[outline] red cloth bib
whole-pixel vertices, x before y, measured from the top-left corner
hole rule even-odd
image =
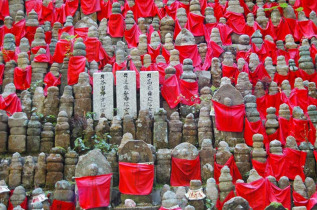
[[[219,184],[219,178],[221,174],[221,170],[224,166],[228,166],[229,170],[230,168],[230,173],[233,179],[232,182],[235,183],[238,179],[242,179],[242,177],[238,168],[236,165],[233,154],[224,165],[221,165],[215,162],[214,163],[214,177],[216,181],[217,184]]]
[[[190,58],[193,62],[193,66],[196,67],[200,65],[201,63],[201,58],[198,51],[197,45],[187,45],[185,46],[175,46],[175,50],[176,48],[179,52],[179,58],[181,63],[183,63],[183,60],[187,58]]]
[[[124,194],[137,195],[149,195],[152,191],[154,179],[154,165],[152,164],[133,163],[119,162],[119,188],[120,192]]]
[[[246,116],[245,121],[244,136],[245,142],[247,145],[252,147],[253,145],[253,140],[252,138],[254,134],[262,134],[264,138],[265,136],[266,138],[266,131],[264,126],[263,125],[262,120],[256,121],[258,122],[249,122],[249,121]]]
[[[31,65],[30,65],[26,67],[25,70],[19,67],[16,67],[14,71],[14,84],[17,90],[25,90],[29,88],[30,88],[32,76],[32,69]]]
[[[172,161],[171,176],[170,182],[171,186],[189,186],[191,180],[201,180],[200,159],[198,155],[197,158],[193,160],[189,160],[176,158],[172,157]]]
[[[236,132],[242,132],[243,130],[243,125],[245,113],[245,105],[243,104],[231,106],[227,106],[215,101],[213,101],[215,113],[215,119],[216,127],[219,131]]]
[[[47,89],[52,86],[59,86],[61,83],[61,74],[58,78],[54,76],[51,72],[48,72],[45,76],[44,80],[45,86],[44,90],[44,94],[47,95]]]
[[[68,85],[73,85],[78,83],[79,74],[85,71],[86,59],[86,57],[82,56],[73,56],[69,58],[68,73]]]
[[[78,189],[79,203],[81,208],[86,209],[96,208],[103,207],[108,207],[110,203],[110,193],[112,174],[105,174],[103,175],[94,176],[90,176],[75,178],[75,179]]]
[[[50,210],[75,210],[75,206],[74,203],[70,202],[68,202],[57,200],[53,200],[52,207],[51,205]]]
[[[97,12],[101,10],[100,1],[101,0],[81,0],[81,6],[82,12],[86,15],[93,14],[91,13]]]
[[[188,20],[185,26],[194,36],[204,36],[204,16],[198,15],[190,12],[188,15]]]
[[[255,210],[262,210],[266,208],[272,202],[278,202],[282,204],[285,208],[291,209],[291,193],[290,186],[286,187],[285,189],[281,189],[277,187],[273,184],[266,178],[263,178],[250,183],[237,183],[236,186],[236,192],[237,196],[240,196],[247,200],[252,208]]]
[[[22,107],[21,102],[18,96],[14,93],[9,95],[5,98],[3,98],[1,94],[0,97],[0,109],[6,111],[8,116],[10,116],[14,114],[16,112],[20,112],[22,111]]]
[[[129,30],[125,30],[124,35],[126,41],[128,45],[128,48],[133,48],[138,46],[139,40],[139,36],[141,33],[141,32],[137,24],[135,23],[131,29]]]
[[[124,17],[120,14],[111,14],[108,21],[108,34],[112,37],[123,37],[124,35],[125,26]]]
[[[184,80],[180,80],[179,82],[179,86],[181,94],[181,103],[185,105],[191,106],[200,103],[200,100],[198,92],[198,82],[188,82]]]
[[[168,104],[171,109],[175,108],[179,103],[180,101],[180,90],[177,77],[175,76],[177,75],[173,75],[166,80],[165,80],[161,88],[161,94],[162,96]]]

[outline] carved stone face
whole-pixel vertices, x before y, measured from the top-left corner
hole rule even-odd
[[[97,176],[98,174],[98,166],[95,164],[90,164],[88,167],[89,175],[92,176]]]
[[[219,59],[217,58],[213,58],[212,61],[212,67],[216,68],[219,67],[220,63]]]
[[[259,81],[259,82],[256,83],[255,89],[264,89],[263,83]]]
[[[252,68],[250,69],[254,71],[259,64],[259,59],[257,55],[253,53],[252,53],[250,57],[249,63],[249,67]]]
[[[232,106],[232,100],[230,98],[226,97],[224,99],[224,105],[228,106]]]

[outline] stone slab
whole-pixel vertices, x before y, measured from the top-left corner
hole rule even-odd
[[[112,121],[113,117],[114,100],[113,97],[114,97],[113,88],[114,81],[112,72],[101,72],[99,73],[94,73],[93,76],[93,110],[96,114],[95,116],[96,120],[99,120],[100,116],[105,115],[103,116]]]
[[[160,98],[159,79],[159,75],[158,71],[141,71],[140,74],[140,108],[141,110],[148,109],[150,114],[151,113],[154,117],[154,113],[157,108],[160,108]]]
[[[135,119],[137,118],[137,107],[136,86],[136,73],[133,71],[117,71],[116,74],[116,88],[117,110],[117,115],[122,118],[125,114],[129,115]]]

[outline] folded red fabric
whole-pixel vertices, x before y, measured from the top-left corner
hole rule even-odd
[[[281,189],[276,186],[270,182],[267,178],[262,178],[262,179],[249,183],[237,183],[236,186],[236,192],[237,196],[241,196],[242,197],[248,201],[250,206],[251,207],[255,210],[262,210],[266,208],[272,202],[278,202],[282,204],[285,208],[291,209],[291,193],[290,186],[286,187],[285,189]]]
[[[228,166],[229,170],[230,168],[230,173],[233,179],[232,182],[235,183],[238,179],[242,179],[242,177],[238,168],[236,165],[233,154],[227,161],[225,164],[226,165],[221,165],[215,162],[214,163],[214,177],[216,181],[217,184],[219,184],[219,178],[221,173],[221,169],[225,166]]]
[[[124,17],[120,14],[111,14],[108,21],[108,34],[112,37],[123,37],[124,35],[125,26]]]
[[[218,102],[213,100],[215,115],[215,119],[216,127],[219,131],[236,132],[242,132],[243,130],[243,126],[245,114],[245,105],[243,104],[231,106],[227,106]]]
[[[32,76],[32,69],[31,64],[24,69],[20,68],[21,67],[16,67],[14,71],[14,84],[17,90],[25,90],[29,88],[30,88]]]
[[[68,202],[57,200],[53,200],[53,202],[50,208],[50,210],[75,210],[75,204],[72,202]]]
[[[189,186],[191,180],[201,180],[200,159],[198,155],[197,158],[193,160],[189,160],[176,158],[172,157],[172,161],[171,176],[170,182],[171,186]]]
[[[162,96],[168,104],[171,109],[175,108],[180,102],[180,90],[178,80],[176,75],[172,75],[172,76],[165,80],[161,88],[161,94]]]
[[[181,103],[185,105],[191,106],[200,103],[200,100],[198,92],[198,81],[193,82],[189,82],[181,79],[179,82],[179,86],[181,95]]]
[[[73,85],[78,83],[79,74],[85,71],[86,61],[86,57],[82,56],[72,56],[71,58],[70,56],[68,67],[68,76],[67,74],[68,81],[68,85]]]
[[[244,136],[245,142],[247,145],[252,147],[253,145],[253,140],[252,138],[254,134],[262,134],[265,139],[266,137],[266,131],[264,126],[262,122],[262,120],[260,120],[256,122],[249,122],[248,118],[246,116],[245,121]]]
[[[152,164],[135,163],[119,162],[119,188],[120,192],[124,194],[137,195],[149,195],[152,191],[154,179],[154,165]]]
[[[22,105],[20,100],[18,96],[14,93],[13,93],[4,98],[3,98],[1,94],[0,97],[0,109],[6,111],[8,116],[10,116],[14,114],[16,112],[21,112],[22,110]]]
[[[55,77],[51,72],[49,72],[45,75],[44,80],[45,86],[44,90],[44,94],[47,95],[47,89],[52,86],[57,86],[61,84],[61,74],[59,77]]]
[[[108,207],[110,203],[110,193],[112,174],[105,174],[103,175],[94,176],[90,176],[75,178],[75,179],[78,189],[78,194],[80,207],[84,209],[87,209],[103,207]]]
[[[86,15],[93,14],[91,13],[97,12],[101,10],[100,0],[81,0],[81,6],[82,12]]]

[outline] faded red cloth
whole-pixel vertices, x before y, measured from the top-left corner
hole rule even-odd
[[[218,197],[216,205],[217,209],[222,209],[224,204],[229,200],[234,197],[235,197],[235,194],[233,190],[232,190],[222,202],[220,201],[220,197]]]
[[[172,157],[172,161],[171,176],[170,182],[171,186],[189,186],[191,180],[201,180],[200,159],[198,155],[197,158],[193,160],[180,159],[178,158]]]
[[[133,163],[119,162],[119,191],[124,194],[137,195],[149,195],[152,191],[154,179],[154,165],[152,164]]]
[[[236,13],[231,11],[226,11],[226,14],[225,12],[224,16],[227,20],[226,24],[233,29],[234,32],[238,34],[243,34],[245,29],[246,22],[243,14]]]
[[[32,69],[31,65],[30,65],[23,69],[19,67],[15,67],[14,72],[14,84],[17,90],[25,90],[29,88],[31,84],[32,73]]]
[[[305,21],[297,21],[294,33],[294,36],[295,40],[301,40],[304,36],[304,38],[311,39],[313,37],[317,37],[317,27],[311,20],[307,20]]]
[[[156,63],[156,58],[159,54],[160,56],[161,44],[156,48],[157,49],[152,48],[150,44],[148,44],[147,51],[148,49],[148,53],[151,57],[151,61],[152,63]]]
[[[79,0],[66,0],[65,3],[65,11],[66,17],[69,16],[74,16],[78,8],[79,2]],[[66,22],[66,19],[65,20]]]
[[[37,26],[25,26],[25,36],[29,41],[29,43],[32,43],[34,39],[34,36],[36,32],[36,29],[39,27]]]
[[[124,17],[120,14],[111,14],[108,21],[108,34],[112,37],[122,37],[124,36],[125,26]]]
[[[156,14],[156,6],[154,2],[155,1],[143,0],[135,0],[135,10],[134,15],[139,18],[140,17],[154,17]]]
[[[86,15],[93,14],[91,13],[97,12],[101,10],[100,0],[81,0],[81,6],[82,12]]]
[[[141,32],[137,24],[135,23],[131,29],[129,30],[125,30],[124,35],[126,41],[128,46],[128,48],[133,48],[138,46],[139,40],[139,36],[141,33]]]
[[[75,210],[75,204],[72,202],[68,202],[57,200],[53,200],[53,202],[50,208],[50,210]]]
[[[310,54],[313,60],[313,63],[315,63],[315,58],[317,53],[317,49],[315,45],[316,44],[312,44],[310,48]]]
[[[176,75],[172,75],[172,76],[165,80],[161,88],[161,94],[162,96],[168,104],[171,109],[175,108],[180,102],[180,90],[177,77]]]
[[[238,168],[236,165],[233,154],[224,165],[221,165],[215,162],[214,163],[214,177],[216,181],[217,184],[219,184],[219,178],[221,174],[221,170],[224,166],[228,166],[229,170],[230,168],[230,173],[233,179],[232,182],[235,184],[238,179],[242,179],[242,177]]]
[[[193,62],[193,66],[196,67],[200,65],[202,61],[200,55],[198,51],[197,45],[186,45],[184,46],[175,46],[175,50],[176,48],[179,52],[179,58],[181,63],[183,63],[183,60],[187,58],[190,58]]]
[[[27,210],[28,208],[27,196],[24,201],[20,204],[21,208]],[[9,198],[8,201],[8,208],[6,209],[11,210],[15,209],[14,208],[14,207],[11,202]]]
[[[175,25],[173,39],[176,40],[178,34],[181,32],[182,28],[180,24],[178,19],[176,17],[175,21]]]
[[[51,43],[52,35],[52,31],[46,31],[45,34],[45,41],[48,45],[49,44]]]
[[[221,46],[220,46],[216,43],[214,41],[210,40],[207,47],[207,51],[203,66],[202,65],[202,70],[208,70],[211,65],[212,58],[217,57],[219,57],[224,51]]]
[[[262,210],[266,208],[272,202],[278,202],[282,204],[285,208],[291,209],[291,191],[290,186],[286,187],[285,189],[281,189],[276,186],[270,182],[267,178],[264,178],[257,180],[250,183],[237,183],[236,186],[236,192],[237,196],[241,196],[242,197],[248,201],[250,206],[251,207],[255,210]]]
[[[14,114],[16,112],[21,112],[22,110],[22,105],[20,100],[18,96],[14,93],[13,93],[4,98],[3,98],[1,94],[0,97],[0,109],[6,111],[8,116],[10,116]]]
[[[64,4],[59,8],[54,8],[53,17],[53,22],[58,22],[63,23],[67,20],[66,19],[65,4]]]
[[[163,45],[162,50],[162,55],[165,59],[166,63],[168,64],[170,59],[170,52],[168,50],[167,51]]]
[[[186,24],[185,27],[186,28],[195,36],[204,36],[204,16],[195,14],[190,12],[188,15],[188,19]]]
[[[269,153],[268,156],[267,160],[265,163],[261,163],[257,161],[253,160],[252,159],[253,168],[258,171],[260,175],[265,177],[271,175],[275,177],[278,181],[282,176],[287,176],[289,179],[294,180],[296,175],[297,175],[301,176],[304,181],[305,179],[305,175],[303,171],[303,170],[306,160],[307,153],[305,152],[300,151],[288,148],[283,149],[283,155],[278,155]]]
[[[83,39],[84,42],[87,38],[88,36],[88,28],[86,27],[84,28],[75,28],[74,32],[77,37],[79,37]]]
[[[57,86],[61,84],[61,74],[58,78],[54,76],[51,72],[49,72],[45,75],[44,80],[45,86],[44,90],[44,94],[47,95],[47,89],[52,86]]]
[[[15,42],[16,46],[19,46],[20,44],[20,40],[24,37],[26,33],[26,29],[25,26],[26,20],[24,19],[22,20],[18,21],[20,22],[15,22],[12,27],[11,32],[7,32],[10,33],[12,33],[15,37]],[[6,33],[6,30],[3,31]]]
[[[273,176],[278,180],[283,176],[287,176],[289,179],[294,180],[296,175],[297,175],[301,176],[304,181],[305,179],[305,175],[303,171],[304,166],[306,162],[306,158],[307,154],[306,152],[298,151],[293,149],[287,148],[286,147],[283,151],[283,155],[281,155],[269,154],[268,158],[267,159],[266,176],[272,175]]]
[[[294,205],[297,206],[306,206],[307,210],[311,210],[316,204],[317,206],[317,192],[312,195],[311,198],[307,199],[305,198],[294,190],[293,191],[293,197]]]
[[[233,65],[235,66],[232,66],[222,65],[222,76],[224,77],[228,77],[231,81],[231,83],[235,83],[235,79],[238,75],[239,74],[239,70],[236,64]]]
[[[53,62],[59,63],[63,63],[63,61],[67,53],[70,53],[72,50],[72,42],[68,40],[64,39],[61,39],[57,42],[55,50],[53,57]]]
[[[75,178],[75,179],[78,189],[79,203],[81,208],[86,209],[96,208],[101,207],[107,207],[110,203],[110,193],[112,174],[105,174],[103,175],[94,176],[90,176]]]
[[[106,57],[106,52],[102,46],[102,45],[100,41],[97,37],[87,37],[86,41],[84,42],[86,46],[86,57],[88,61],[88,62],[92,62],[94,59],[97,63],[98,62],[102,60]]]
[[[292,119],[288,120],[282,117],[280,117],[278,118],[279,122],[279,138],[278,138],[282,144],[284,146],[286,143],[286,138],[289,136],[290,132]]]
[[[215,101],[213,101],[215,114],[215,119],[216,127],[219,131],[236,132],[242,132],[243,130],[243,125],[245,113],[245,105],[243,104],[231,106],[227,106]]]
[[[252,147],[253,145],[253,140],[252,138],[254,134],[262,134],[265,138],[266,134],[266,131],[264,126],[262,122],[262,120],[260,120],[256,122],[249,122],[249,121],[246,116],[245,121],[244,136],[245,142],[247,145]]]
[[[266,28],[262,28],[255,20],[254,24],[255,30],[260,30],[261,33],[264,38],[266,35],[270,35],[274,40],[276,40],[276,36],[273,23],[272,22],[270,18],[267,24]]]
[[[27,0],[29,1],[25,1],[25,7],[27,15],[28,15],[31,10],[34,9],[34,10],[38,15],[38,17],[41,17],[42,9],[42,1],[40,0]]]
[[[292,109],[296,106],[298,106],[306,113],[308,105],[309,105],[308,100],[308,90],[306,89],[302,89],[294,88],[291,92],[289,99],[290,105]]]
[[[106,2],[102,0],[101,2],[100,0],[100,8],[101,10],[97,12],[97,18],[100,22],[103,18],[109,19],[109,18],[112,13],[112,5],[113,1],[111,0],[106,1]]]
[[[9,12],[9,5],[8,0],[1,0],[0,3],[0,20],[4,20],[5,17],[10,15]]]
[[[249,77],[253,86],[255,86],[258,81],[266,80],[270,80],[270,76],[269,75],[265,69],[265,67],[263,63],[260,63],[257,68],[256,68],[254,72],[250,71],[249,73]]]
[[[302,142],[309,140],[309,141],[314,143],[315,140],[309,138],[309,124],[308,120],[304,120],[294,119],[294,117],[291,124],[290,135],[291,135],[295,138],[298,145]]]
[[[317,3],[316,1],[304,0],[300,0],[300,3],[304,10],[306,16],[309,17],[309,15],[311,11],[315,11],[317,14]]]
[[[75,31],[74,26],[67,26],[65,27],[64,27],[58,30],[58,38],[59,40],[61,36],[64,32],[69,34],[70,35],[74,35],[74,29]]]
[[[276,40],[281,40],[285,41],[285,36],[289,34],[292,34],[292,32],[287,22],[284,18],[281,18],[279,25],[276,28],[274,25],[274,29],[276,36]]]
[[[40,22],[43,23],[46,21],[52,22],[53,18],[54,12],[53,13],[54,9],[53,2],[49,2],[48,6],[44,6],[46,5],[42,4],[42,13],[40,17],[41,22],[40,20]]]
[[[286,75],[281,75],[276,72],[274,75],[274,77],[273,81],[277,83],[278,86],[282,86],[281,85],[284,80],[289,80],[289,73]]]
[[[200,100],[198,92],[198,81],[194,82],[188,82],[184,80],[181,79],[179,82],[179,86],[181,94],[181,103],[185,105],[191,106],[200,103]]]
[[[68,72],[68,76],[67,74],[68,80],[68,85],[73,85],[78,83],[79,74],[85,71],[86,59],[86,57],[82,56],[73,56],[69,58]]]

